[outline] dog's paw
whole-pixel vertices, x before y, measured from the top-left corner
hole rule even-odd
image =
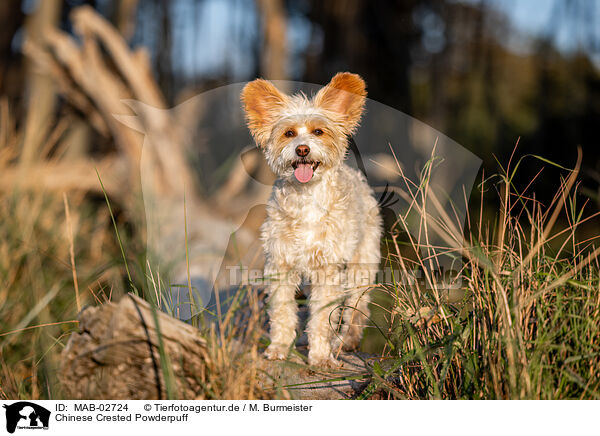
[[[322,356],[320,355],[316,355],[309,353],[308,359],[309,365],[316,367],[332,369],[341,367],[342,363],[332,355],[326,355]]]
[[[267,359],[272,360],[284,360],[287,358],[289,347],[285,346],[286,345],[271,343],[267,348],[264,353]]]

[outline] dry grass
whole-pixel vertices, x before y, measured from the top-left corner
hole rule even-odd
[[[280,398],[279,392],[263,390],[261,386],[265,379],[260,357],[264,344],[265,328],[265,311],[261,309],[262,303],[255,289],[251,288],[241,288],[231,300],[229,308],[225,314],[217,315],[217,322],[210,323],[205,330],[209,345],[211,365],[208,369],[208,382],[205,390],[199,399],[267,399]]]
[[[40,130],[49,132],[34,161],[25,161],[22,157],[24,134],[12,116],[7,102],[3,98],[0,102],[0,175],[12,174],[10,178],[0,177],[0,303],[0,398],[54,398],[61,393],[55,381],[59,355],[71,330],[77,327],[78,293],[82,304],[94,304],[122,293],[125,288],[122,278],[122,266],[115,261],[117,252],[106,209],[98,207],[98,199],[83,190],[56,191],[44,184],[47,174],[38,173],[39,168],[53,168],[65,153],[66,139],[63,119],[56,122],[49,120],[47,126],[40,126]],[[52,176],[53,181],[68,176],[58,172]]]
[[[578,207],[576,185],[579,164],[561,184],[552,204],[545,208],[532,196],[517,193],[512,185],[513,168],[502,170],[499,178],[484,180],[480,187],[494,183],[501,187],[501,206],[495,222],[483,219],[483,205],[479,217],[468,217],[468,245],[456,248],[463,261],[461,299],[438,290],[435,277],[428,277],[424,259],[432,252],[431,247],[413,240],[407,244],[414,260],[401,256],[396,231],[389,242],[392,248],[388,261],[409,264],[425,272],[425,280],[410,285],[400,282],[384,285],[384,292],[391,304],[386,317],[390,327],[386,336],[385,365],[375,369],[370,390],[385,389],[391,398],[502,399],[599,399],[600,393],[600,272],[595,238],[579,242],[577,230],[584,220],[583,207]],[[561,214],[569,224],[558,230],[555,225]],[[399,219],[396,230],[403,230],[403,220]]]

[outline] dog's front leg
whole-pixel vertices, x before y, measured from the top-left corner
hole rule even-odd
[[[297,305],[295,299],[296,290],[300,282],[300,277],[298,273],[288,268],[280,266],[267,265],[265,269],[265,278],[269,281],[268,288],[268,312],[270,320],[270,337],[271,343],[265,352],[267,358],[273,360],[286,358],[291,347],[295,340],[296,334],[296,327],[298,323]]]
[[[342,294],[342,289],[340,285],[340,272],[338,268],[330,267],[311,274],[311,294],[309,302],[310,312],[310,318],[307,325],[307,330],[309,345],[309,349],[308,360],[310,365],[326,367],[338,366],[338,362],[332,354],[332,340],[334,332],[338,328],[339,312],[339,305]]]

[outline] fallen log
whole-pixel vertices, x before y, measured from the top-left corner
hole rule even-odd
[[[72,334],[63,352],[59,378],[66,397],[73,399],[161,399],[172,398],[183,399],[206,398],[203,392],[206,386],[209,371],[219,370],[212,360],[209,342],[202,337],[199,330],[151,307],[146,301],[128,294],[117,303],[107,303],[97,307],[86,308],[79,314],[79,331]],[[342,399],[353,398],[361,392],[369,382],[365,365],[366,357],[358,354],[345,354],[339,357],[343,365],[332,371],[316,372],[308,368],[300,359],[295,362],[268,361],[257,355],[253,363],[257,368],[257,384],[263,398],[326,399]],[[339,380],[352,375],[352,380]],[[171,374],[166,381],[164,374]],[[357,379],[362,374],[365,378]]]

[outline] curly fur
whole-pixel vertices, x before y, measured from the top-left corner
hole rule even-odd
[[[266,352],[269,359],[285,359],[294,342],[298,320],[295,293],[303,277],[311,281],[310,315],[307,327],[309,343],[309,364],[321,366],[337,365],[334,355],[338,345],[350,349],[359,345],[368,312],[368,287],[374,283],[379,264],[382,224],[377,203],[363,175],[344,163],[348,137],[358,127],[366,97],[365,83],[357,74],[339,73],[311,99],[302,94],[290,96],[283,94],[267,81],[258,79],[246,85],[242,97],[250,130],[259,146],[263,149],[268,163],[278,177],[267,205],[267,217],[260,231],[266,256],[265,275],[268,281],[270,328],[271,343]],[[311,179],[303,183],[294,175],[298,165],[312,165]],[[299,157],[298,148],[308,146],[308,156]],[[339,334],[334,332],[338,323],[342,326]],[[340,315],[341,302],[346,308]]]

